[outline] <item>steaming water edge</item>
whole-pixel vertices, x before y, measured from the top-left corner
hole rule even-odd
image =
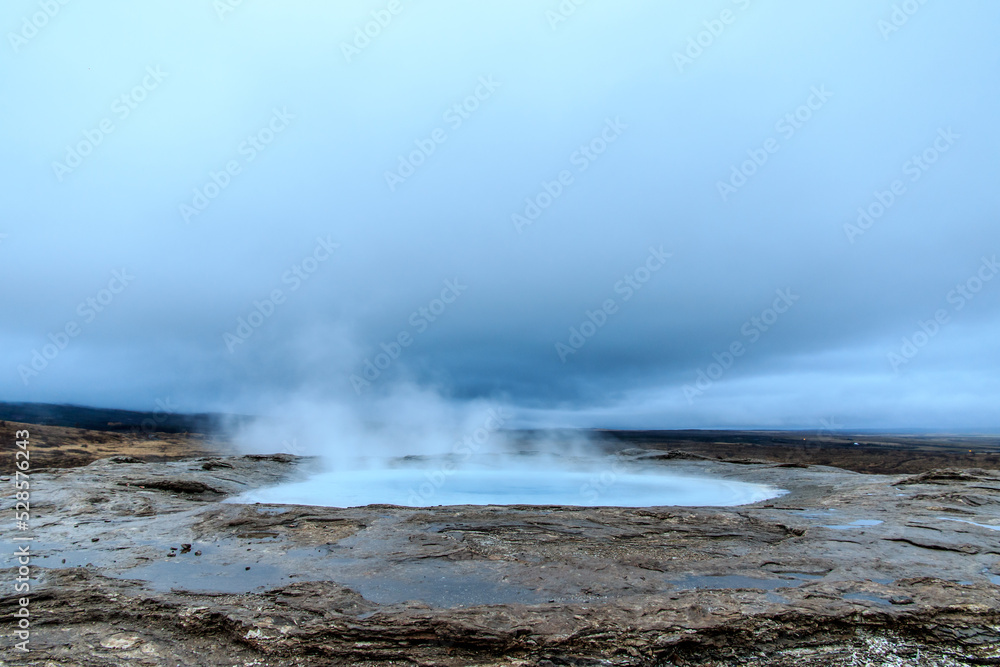
[[[587,469],[559,466],[541,462],[533,466],[520,465],[500,468],[392,467],[372,467],[321,472],[304,480],[246,492],[225,502],[242,504],[261,503],[353,507],[374,504],[388,504],[416,507],[443,505],[539,505],[640,507],[657,506],[732,506],[752,503],[783,495],[785,491],[766,485],[715,478],[683,475],[662,470],[611,470],[607,467]]]

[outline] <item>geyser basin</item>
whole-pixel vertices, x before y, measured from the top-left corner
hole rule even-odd
[[[732,506],[752,503],[782,495],[784,491],[765,485],[719,479],[685,476],[667,472],[621,472],[568,470],[538,466],[534,468],[445,470],[441,469],[390,468],[325,472],[303,481],[248,492],[227,500],[233,503],[252,503],[314,505],[334,507],[352,507],[373,504],[389,504],[416,507],[443,505],[535,505],[643,507],[652,506]]]

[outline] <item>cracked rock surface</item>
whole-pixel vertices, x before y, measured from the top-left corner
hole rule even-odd
[[[33,557],[31,654],[15,654],[12,635],[4,632],[2,665],[796,665],[1000,665],[1000,471],[979,469],[939,470],[910,475],[868,475],[820,466],[730,463],[632,450],[622,456],[676,472],[774,485],[790,492],[778,498],[739,507],[662,507],[464,506],[415,508],[381,505],[353,508],[229,504],[220,501],[250,489],[307,476],[318,462],[288,455],[203,457],[154,464],[123,457],[32,474]],[[0,613],[9,619],[18,602],[6,589]],[[3,564],[8,582],[16,575],[8,549]]]

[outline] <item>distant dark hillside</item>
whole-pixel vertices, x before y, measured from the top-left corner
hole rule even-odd
[[[154,431],[168,433],[196,433],[211,434],[220,431],[224,424],[233,424],[250,418],[241,416],[208,413],[196,414],[178,414],[159,412],[145,412],[38,403],[10,403],[0,402],[0,421],[11,421],[36,424],[69,427],[108,432]]]

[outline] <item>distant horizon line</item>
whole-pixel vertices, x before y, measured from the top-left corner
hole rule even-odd
[[[945,429],[938,427],[835,428],[798,426],[794,427],[734,426],[664,427],[565,426],[537,427],[526,426],[518,428],[503,429],[511,432],[550,431],[582,431],[647,433],[660,432],[743,432],[770,433],[810,433],[816,436],[828,435],[908,435],[941,436],[954,435],[984,437],[1000,437],[1000,426],[989,429],[978,428],[965,430]],[[217,417],[251,419],[265,416],[215,411],[193,412],[172,411],[168,413],[161,411],[139,410],[128,408],[100,406],[66,402],[10,401],[0,399],[0,406],[28,406],[38,408],[50,407],[126,413],[138,415],[168,414],[175,418],[206,418]],[[17,421],[7,417],[0,416],[2,420]]]

